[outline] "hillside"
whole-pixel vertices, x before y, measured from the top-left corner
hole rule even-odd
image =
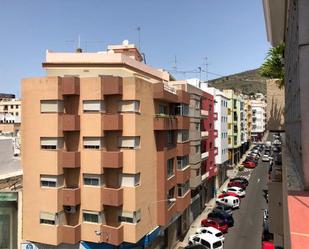
[[[219,78],[212,80],[209,81],[209,85],[217,88],[222,90],[223,89],[228,89],[239,90],[243,93],[248,95],[254,93],[260,92],[264,94],[266,94],[266,78],[260,76],[259,73],[259,69],[253,69],[255,70],[251,70],[231,75]]]

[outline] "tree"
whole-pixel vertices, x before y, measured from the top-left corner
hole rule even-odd
[[[265,61],[261,67],[260,72],[261,76],[273,79],[278,79],[278,86],[280,89],[285,86],[284,85],[284,52],[285,46],[283,43],[275,47],[270,48],[265,59]]]

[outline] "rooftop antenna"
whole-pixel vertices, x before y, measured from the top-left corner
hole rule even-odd
[[[138,35],[138,49],[141,50],[141,27],[139,26],[137,27]]]
[[[209,67],[208,61],[208,57],[207,56],[204,58],[205,62],[205,80],[207,84],[208,82],[208,65]]]
[[[76,52],[78,53],[82,53],[81,44],[81,39],[79,34],[78,36],[78,42]]]
[[[173,68],[176,73],[177,71],[177,57],[175,54],[174,59],[174,64]]]

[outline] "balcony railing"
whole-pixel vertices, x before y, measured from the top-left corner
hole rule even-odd
[[[218,148],[216,146],[214,150],[214,155],[218,155]]]
[[[184,142],[186,143],[177,143],[177,156],[184,156],[189,154],[190,152],[190,143],[188,142]]]
[[[190,125],[190,118],[185,116],[177,116],[178,129],[181,130],[185,129],[189,129]]]
[[[74,226],[66,225],[62,225],[62,243],[71,244],[75,244],[79,242],[80,242],[81,238],[81,225],[79,224]]]
[[[79,205],[81,201],[81,197],[80,188],[63,188],[63,205],[66,206],[75,206]]]
[[[208,137],[209,133],[208,131],[201,131],[201,137],[203,138]]]
[[[178,128],[178,124],[177,119],[175,116],[171,116],[167,115],[157,114],[154,119],[154,130],[177,130]]]
[[[123,166],[123,152],[119,151],[104,151],[102,152],[103,160],[103,167],[106,168],[122,168]]]
[[[190,94],[187,92],[183,90],[177,90],[178,101],[179,103],[188,104],[190,103]]]
[[[204,151],[201,155],[201,158],[204,159],[208,157],[209,156],[209,152],[207,150],[205,153]]]
[[[218,120],[218,113],[214,113],[213,116],[214,116],[214,120]]]
[[[106,95],[121,95],[123,92],[123,82],[121,77],[109,76],[103,76],[101,77],[103,88],[103,94]]]
[[[61,80],[62,95],[79,95],[80,93],[80,79],[77,77],[63,77]]]
[[[157,83],[153,85],[153,97],[154,99],[163,100],[169,102],[177,103],[178,99],[178,97],[176,93],[176,89],[167,85],[166,83]]]
[[[118,246],[119,245],[123,242],[123,225],[121,225],[117,227],[105,225],[102,225],[101,228],[101,232],[102,234],[101,239],[102,237],[102,242],[105,242],[114,245]]]
[[[191,192],[189,189],[183,196],[179,197],[177,197],[176,206],[176,210],[181,213],[190,206],[191,200]]]
[[[123,188],[111,188],[103,187],[102,190],[102,195],[103,205],[113,206],[117,207],[122,205],[123,203]]]
[[[80,152],[63,151],[59,154],[61,155],[61,160],[60,160],[62,168],[80,168]]]
[[[217,137],[218,137],[218,130],[214,130],[214,136]]]
[[[103,114],[103,128],[105,131],[122,130],[123,128],[123,118],[121,114],[115,113],[117,114]]]
[[[62,119],[62,130],[65,131],[76,131],[80,130],[80,119],[79,115],[65,114],[63,114]]]
[[[201,116],[207,117],[209,114],[210,113],[206,110],[203,110],[202,108],[201,112]]]

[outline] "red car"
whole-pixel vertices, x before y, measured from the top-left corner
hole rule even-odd
[[[255,168],[256,166],[256,164],[252,161],[246,161],[242,163],[243,166],[247,168]]]
[[[222,198],[227,196],[231,196],[238,197],[237,194],[230,192],[226,193],[223,193],[218,196],[218,198]]]
[[[201,226],[206,227],[213,227],[219,230],[223,233],[227,233],[228,229],[228,224],[226,224],[223,220],[208,218],[201,221]]]
[[[275,249],[274,242],[272,241],[263,241],[262,244],[262,249]]]
[[[246,185],[244,183],[236,181],[232,181],[234,182],[229,182],[228,185],[228,187],[238,187],[244,189],[246,189]]]

